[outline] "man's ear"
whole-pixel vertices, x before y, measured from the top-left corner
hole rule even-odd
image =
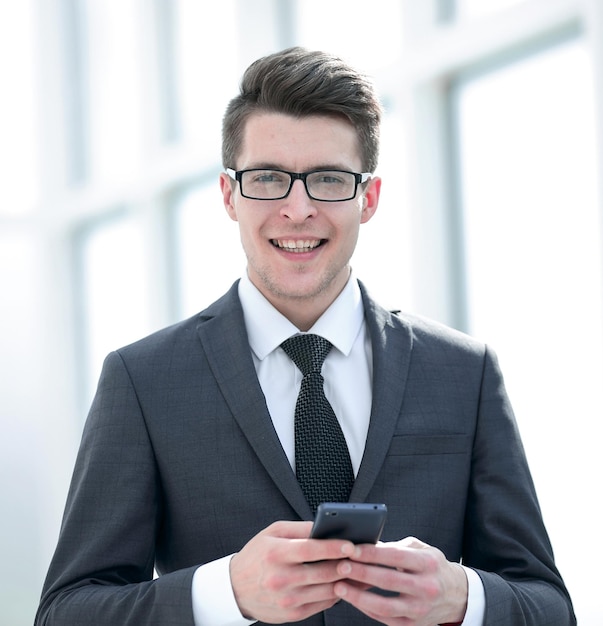
[[[234,221],[238,221],[236,210],[234,203],[234,185],[232,180],[226,173],[222,172],[219,179],[220,188],[222,193],[224,206],[230,218]]]
[[[361,223],[366,223],[372,218],[378,207],[381,187],[381,178],[375,177],[369,180],[363,195],[363,204],[361,218]]]

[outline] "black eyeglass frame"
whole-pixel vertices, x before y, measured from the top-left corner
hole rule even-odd
[[[372,175],[370,172],[358,173],[345,170],[340,170],[327,168],[319,169],[301,173],[291,172],[284,170],[273,168],[253,168],[237,171],[231,168],[226,168],[226,172],[230,177],[238,182],[243,197],[248,199],[264,201],[282,200],[288,196],[296,180],[301,180],[309,198],[319,202],[342,202],[351,200],[355,198],[357,194],[359,185],[368,181]],[[341,199],[322,199],[314,197],[309,191],[307,183],[307,176],[321,172],[332,172],[353,175],[355,180],[354,193],[349,197]],[[290,176],[290,182],[289,187],[284,195],[274,198],[261,198],[254,196],[246,195],[243,190],[243,186],[241,181],[244,174],[252,171],[271,171],[286,174]]]

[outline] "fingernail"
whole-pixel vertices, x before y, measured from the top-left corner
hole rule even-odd
[[[339,597],[343,597],[345,596],[347,591],[345,585],[337,583],[334,587],[334,593]]]

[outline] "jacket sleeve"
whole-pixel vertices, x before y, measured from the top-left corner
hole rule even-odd
[[[554,562],[553,553],[542,518],[534,487],[513,413],[505,391],[502,377],[496,358],[490,351],[486,351],[472,464],[470,487],[466,517],[463,556],[464,564],[476,570],[484,585],[486,608],[484,623],[490,626],[512,624],[516,626],[526,625],[568,626],[576,623],[570,598]]]
[[[155,546],[162,517],[162,490],[151,443],[135,391],[119,354],[114,353],[107,357],[85,428],[73,475],[57,547],[49,569],[34,626],[160,626],[193,626],[191,587],[195,567],[175,571],[154,579]]]

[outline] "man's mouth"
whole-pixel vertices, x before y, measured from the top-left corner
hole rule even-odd
[[[301,240],[272,239],[271,241],[274,246],[279,248],[288,252],[299,253],[309,252],[320,245],[325,241],[321,239]]]

